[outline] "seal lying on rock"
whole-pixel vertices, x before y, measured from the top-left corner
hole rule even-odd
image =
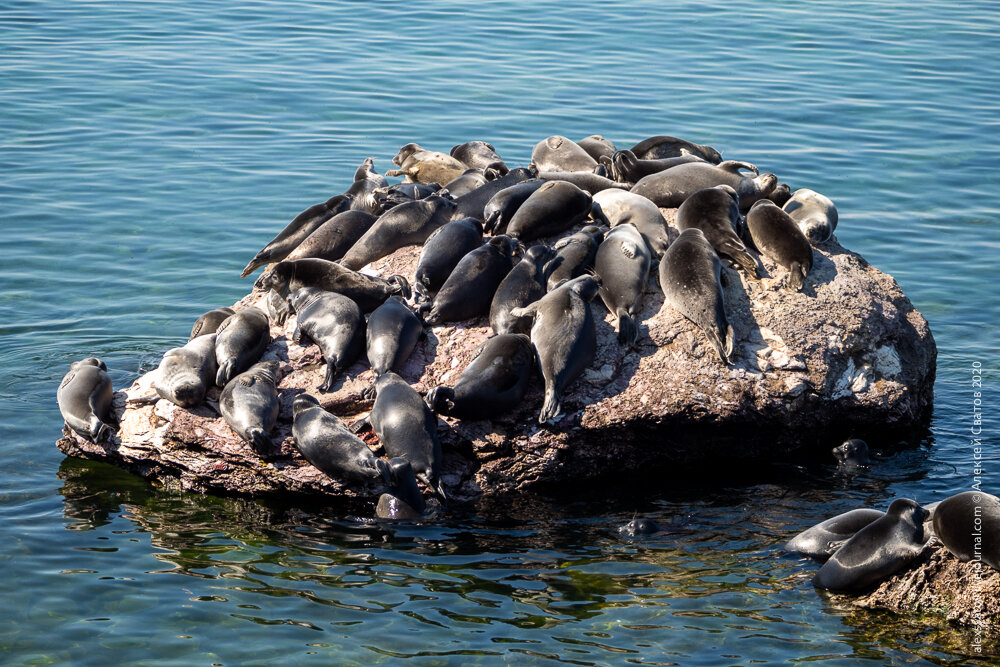
[[[593,195],[605,190],[614,189],[628,190],[631,186],[616,181],[599,174],[584,172],[540,171],[538,177],[547,181],[563,181],[572,183],[581,189]]]
[[[575,142],[582,148],[596,161],[600,162],[601,158],[612,155],[616,150],[615,144],[601,135],[592,135]]]
[[[611,227],[627,223],[635,226],[654,255],[658,258],[666,251],[670,243],[668,225],[659,208],[645,197],[627,191],[617,190],[605,190],[594,195],[595,219],[602,219]]]
[[[794,220],[808,240],[813,244],[823,243],[830,239],[837,226],[838,220],[838,213],[835,205],[828,197],[809,189],[802,188],[795,191],[784,204],[778,204]]]
[[[701,157],[689,154],[675,157],[651,160],[640,160],[632,151],[622,150],[615,153],[609,158],[602,160],[602,164],[607,168],[613,179],[621,183],[635,183],[647,176],[661,172],[673,167],[691,162],[706,162]]]
[[[197,319],[192,328],[189,339],[192,340],[199,336],[215,333],[224,320],[236,312],[230,307],[223,307],[206,312]]]
[[[765,199],[755,203],[746,218],[747,229],[754,245],[762,253],[789,270],[787,286],[791,289],[800,290],[813,264],[812,248],[808,240],[790,216],[770,200]]]
[[[353,300],[340,294],[310,287],[297,290],[290,295],[289,302],[297,314],[296,325],[292,338],[296,344],[303,345],[307,339],[316,343],[327,363],[327,368],[324,379],[318,388],[322,392],[329,392],[337,376],[357,359],[361,352],[365,339],[365,321],[360,308]]]
[[[195,337],[182,347],[170,349],[165,353],[159,365],[155,383],[155,387],[158,395],[184,408],[192,408],[202,403],[209,388],[215,384],[217,372],[216,347],[216,333]]]
[[[399,457],[389,460],[391,485],[388,491],[379,497],[376,508],[376,517],[383,519],[406,520],[413,520],[422,518],[425,507],[425,503],[417,485],[415,476],[411,464],[406,458]]]
[[[235,433],[250,444],[256,453],[262,457],[269,455],[272,447],[270,433],[273,428],[277,418],[279,407],[276,387],[278,380],[279,365],[277,361],[259,362],[236,377],[225,386],[219,401],[220,410],[225,420]]]
[[[727,161],[716,165],[703,162],[693,162],[679,165],[662,172],[652,174],[641,179],[632,187],[631,192],[647,197],[659,207],[667,208],[678,207],[691,195],[699,190],[727,184],[736,191],[739,197],[739,207],[741,211],[747,210],[753,203],[767,196],[776,187],[777,179],[773,174],[759,175],[756,167],[749,163],[737,161]],[[751,170],[755,176],[751,178],[741,174],[742,169]]]
[[[885,512],[866,508],[859,508],[838,515],[824,521],[798,534],[786,543],[785,550],[798,553],[823,561],[827,559],[859,531],[874,521],[884,516]]]
[[[600,227],[593,225],[588,225],[572,235],[564,237],[556,242],[552,248],[557,252],[544,269],[547,276],[547,291],[551,291],[563,283],[576,277],[592,269],[598,248],[604,239],[604,234]]]
[[[376,380],[388,371],[399,372],[402,366],[409,357],[423,332],[423,323],[403,300],[396,295],[388,299],[370,315],[367,326],[367,357]]]
[[[593,203],[591,195],[571,183],[563,181],[549,181],[529,196],[512,217],[507,228],[507,235],[524,242],[560,233],[581,222],[590,215]]]
[[[1000,570],[1000,498],[981,491],[966,491],[952,496],[940,502],[933,511],[933,524],[934,532],[947,549],[963,562],[976,558],[977,554],[986,563],[996,570]]]
[[[405,176],[407,180],[426,184],[433,183],[444,184],[458,177],[468,168],[464,163],[449,155],[438,152],[425,150],[416,143],[409,143],[400,148],[392,162],[401,168],[386,172],[386,176]]]
[[[532,320],[523,317],[519,318],[511,316],[512,309],[525,307],[542,298],[546,292],[546,266],[555,256],[555,251],[543,245],[535,245],[530,248],[502,281],[494,294],[489,313],[490,323],[495,333],[518,333],[529,334]]]
[[[427,239],[420,253],[416,266],[414,288],[421,299],[429,299],[443,285],[454,268],[465,255],[483,244],[483,223],[474,218],[465,218],[460,220],[449,222],[436,230]]]
[[[375,222],[347,252],[339,262],[343,266],[349,269],[357,270],[372,262],[388,255],[398,249],[409,245],[422,244],[436,230],[448,221],[456,205],[454,199],[435,194],[426,198],[394,207],[379,217]]]
[[[351,198],[350,210],[364,211],[375,216],[381,208],[375,196],[376,191],[389,185],[385,178],[374,170],[373,158],[369,157],[362,164],[355,173],[353,185],[343,194]]]
[[[624,224],[613,228],[604,239],[597,251],[594,262],[594,270],[600,280],[599,294],[610,312],[616,314],[619,343],[627,348],[633,346],[638,338],[638,330],[635,320],[641,307],[642,299],[647,283],[652,259],[648,247],[636,228],[630,224]]]
[[[480,220],[485,221],[484,208],[493,196],[501,190],[516,184],[536,177],[536,173],[526,168],[518,168],[512,170],[502,177],[491,181],[456,199],[456,207],[452,214],[452,219],[460,219],[466,217],[473,217]]]
[[[639,159],[649,160],[679,157],[685,155],[693,155],[698,156],[711,163],[718,164],[723,160],[719,151],[709,146],[696,144],[679,138],[663,135],[658,135],[640,141],[631,148],[631,152]]]
[[[218,367],[215,383],[222,388],[233,378],[247,369],[259,360],[270,341],[270,329],[267,315],[260,308],[250,307],[236,313],[223,322],[218,329],[215,341],[215,350]]]
[[[350,210],[339,213],[326,221],[297,246],[285,259],[292,260],[311,258],[317,258],[332,261],[340,260],[344,255],[375,223],[376,218],[368,211]]]
[[[390,296],[398,294],[408,299],[411,295],[409,284],[405,278],[397,275],[384,279],[368,276],[349,269],[337,263],[315,258],[308,258],[299,260],[278,262],[269,272],[262,275],[255,283],[255,288],[261,290],[273,289],[284,296],[304,287],[315,287],[322,290],[337,292],[355,301],[364,312],[370,312],[376,308]]]
[[[450,150],[449,154],[471,168],[475,168],[484,170],[491,169],[501,176],[505,175],[509,170],[502,158],[498,155],[492,144],[482,141],[470,141],[463,144],[457,145]]]
[[[520,206],[538,189],[545,185],[546,181],[540,178],[531,178],[502,189],[491,197],[484,208],[484,230],[495,235],[505,234],[510,221]]]
[[[62,380],[57,392],[57,400],[60,411],[66,425],[74,431],[96,443],[100,443],[117,430],[115,417],[112,410],[113,390],[106,366],[100,359],[91,357],[72,363],[69,371]]]
[[[598,167],[598,162],[592,157],[581,146],[565,137],[556,135],[538,142],[532,150],[531,161],[539,171],[592,172]]]
[[[494,295],[499,285],[513,267],[513,253],[517,242],[506,236],[495,236],[487,243],[466,254],[456,266],[432,301],[422,305],[420,311],[427,325],[434,326],[447,322],[460,321],[487,314]]]
[[[757,262],[737,235],[742,218],[739,211],[737,193],[730,187],[724,185],[700,190],[694,193],[681,204],[677,212],[677,226],[681,231],[691,228],[700,229],[718,254],[731,258],[752,278],[758,278],[758,269]]]
[[[392,483],[389,464],[384,460],[375,456],[371,449],[347,428],[341,420],[321,407],[316,398],[308,394],[297,395],[292,404],[293,420],[292,431],[296,448],[314,466],[332,478],[366,481],[382,477],[388,485]]]

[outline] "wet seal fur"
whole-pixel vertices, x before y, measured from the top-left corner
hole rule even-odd
[[[865,441],[858,439],[849,439],[831,451],[839,466],[851,467],[868,466],[870,463],[869,448]]]
[[[398,294],[408,299],[411,295],[409,284],[404,277],[396,275],[384,279],[368,276],[347,268],[337,263],[315,258],[279,262],[268,272],[262,275],[255,283],[255,290],[274,290],[283,296],[305,287],[315,287],[319,289],[343,294],[357,303],[363,312],[370,312],[376,308],[390,296]]]
[[[822,561],[826,560],[860,530],[876,520],[884,516],[885,512],[867,508],[859,508],[832,517],[801,532],[786,543],[784,547],[786,551],[797,553]]]
[[[947,549],[961,561],[965,562],[975,559],[978,551],[981,560],[996,570],[1000,570],[1000,498],[981,491],[967,491],[952,496],[940,502],[933,511],[933,525],[934,533]]]
[[[369,212],[360,210],[350,210],[339,213],[326,221],[297,246],[285,259],[290,260],[317,258],[332,261],[340,260],[345,254],[376,222],[376,218]]]
[[[91,357],[72,363],[69,371],[63,378],[57,391],[57,402],[66,426],[82,436],[96,443],[104,441],[117,431],[117,421],[112,409],[113,389],[106,365],[100,359]]]
[[[598,248],[604,239],[604,231],[596,225],[588,225],[575,233],[560,239],[554,244],[553,248],[556,252],[555,257],[546,265],[545,270],[547,277],[547,291],[551,291],[563,283],[575,278],[592,269]]]
[[[424,330],[422,321],[398,295],[388,299],[370,315],[367,327],[367,357],[376,380],[388,371],[399,372],[411,354]]]
[[[316,398],[308,394],[300,394],[293,399],[292,407],[293,417],[292,432],[296,448],[308,462],[333,479],[349,479],[363,482],[383,478],[388,486],[392,482],[388,463],[374,455],[371,449],[346,426],[339,418],[322,408]]]
[[[345,195],[337,195],[322,203],[311,206],[294,218],[282,231],[254,256],[241,273],[241,277],[245,277],[261,266],[285,259],[296,247],[324,223],[338,213],[348,210],[351,203],[351,198]]]
[[[218,329],[215,344],[215,350],[218,367],[215,384],[222,388],[236,376],[245,371],[259,360],[270,341],[270,329],[267,315],[260,308],[250,307],[236,313],[223,322]]]
[[[632,347],[638,340],[638,330],[636,321],[648,280],[652,259],[651,252],[636,227],[630,224],[624,224],[613,228],[605,237],[597,251],[594,262],[594,269],[600,280],[599,294],[609,311],[617,316],[618,342],[627,348]]]
[[[204,401],[207,392],[215,383],[217,374],[216,343],[216,333],[195,337],[182,347],[173,348],[165,352],[159,365],[155,381],[156,392],[161,397],[185,408],[196,407]]]
[[[376,516],[381,519],[402,520],[416,520],[422,518],[425,507],[425,503],[417,485],[415,476],[410,462],[402,457],[396,457],[389,461],[391,483],[388,491],[380,496],[376,508]]]
[[[434,194],[426,198],[394,207],[379,217],[375,222],[345,254],[338,262],[348,269],[357,270],[372,262],[382,258],[403,247],[410,245],[421,244],[437,229],[448,222],[456,205],[452,198]]]
[[[455,267],[463,257],[483,244],[483,223],[475,218],[464,218],[443,225],[431,234],[425,242],[418,258],[415,276],[414,288],[420,299],[429,299],[445,282]]]
[[[317,344],[328,365],[324,379],[318,388],[321,392],[329,392],[332,388],[336,377],[359,357],[365,341],[365,321],[360,308],[354,301],[343,295],[310,287],[297,290],[290,295],[288,301],[297,314],[296,326],[291,339],[295,344],[304,345],[309,339]]]
[[[787,282],[787,288],[795,290],[801,290],[813,263],[812,248],[808,240],[790,216],[770,200],[764,199],[755,203],[747,215],[746,222],[748,233],[755,247],[763,254],[769,257],[789,271]]]
[[[278,382],[279,363],[274,361],[256,363],[248,370],[235,377],[223,390],[219,402],[220,410],[225,420],[235,433],[251,445],[253,449],[259,456],[264,457],[271,453],[272,443],[270,433],[277,419],[279,408],[276,386]]]

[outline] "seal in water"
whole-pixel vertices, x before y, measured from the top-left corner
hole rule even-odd
[[[533,348],[528,336],[521,334],[499,334],[488,339],[474,352],[473,359],[463,372],[453,388],[438,386],[431,389],[424,400],[433,412],[463,419],[478,420],[498,417],[520,405],[527,389],[535,362]]]
[[[293,419],[292,430],[295,446],[307,461],[330,477],[336,479],[347,478],[363,482],[382,477],[387,485],[392,483],[389,464],[381,458],[376,457],[370,448],[359,438],[351,432],[339,418],[323,409],[316,398],[308,394],[299,394],[292,402]]]
[[[755,166],[745,162],[727,161],[716,165],[703,162],[693,162],[682,164],[662,172],[652,174],[641,179],[632,187],[631,192],[647,197],[659,207],[668,208],[678,207],[694,192],[719,185],[727,185],[733,188],[739,196],[739,207],[741,211],[747,210],[754,202],[767,196],[775,187],[777,180],[773,174],[759,175]],[[740,173],[741,168],[752,171],[756,175],[753,179]]]
[[[540,171],[538,177],[547,181],[563,181],[572,183],[581,189],[593,195],[605,190],[612,189],[627,190],[631,187],[627,184],[618,182],[598,174],[586,172]]]
[[[496,334],[515,333],[530,334],[531,320],[524,317],[516,318],[511,315],[511,309],[525,307],[543,297],[547,291],[545,267],[555,256],[555,251],[543,245],[535,245],[528,249],[522,258],[505,277],[497,289],[490,306],[490,323]]]
[[[757,262],[737,235],[737,231],[742,221],[738,206],[738,196],[730,186],[718,186],[697,191],[685,200],[677,211],[676,224],[681,231],[691,228],[699,228],[719,255],[729,257],[754,279],[758,277]]]
[[[380,496],[376,508],[376,517],[383,519],[406,520],[422,519],[425,503],[417,485],[415,476],[410,462],[402,456],[389,460],[391,482],[389,490]]]
[[[611,156],[616,150],[614,143],[600,135],[592,135],[575,142],[582,148],[596,161],[600,162],[601,158],[607,156]]]
[[[663,135],[659,135],[644,139],[631,148],[631,152],[639,159],[650,160],[679,157],[685,155],[694,155],[714,164],[719,164],[722,160],[720,152],[709,146],[695,144],[679,138]]]
[[[337,262],[374,224],[376,219],[370,212],[358,210],[350,210],[338,214],[329,219],[298,245],[285,259],[292,260],[311,258],[318,258]]]
[[[734,329],[729,323],[724,304],[723,288],[727,281],[718,256],[700,229],[692,228],[682,232],[663,256],[659,266],[660,285],[667,302],[702,330],[725,364],[729,364],[735,341]]]
[[[259,360],[270,341],[270,332],[267,314],[255,307],[249,307],[234,314],[220,325],[215,342],[215,350],[218,367],[215,383],[222,388],[233,378],[249,368]]]
[[[371,277],[346,268],[339,264],[322,259],[309,258],[298,260],[280,262],[256,281],[255,288],[261,290],[273,289],[283,296],[305,287],[316,287],[322,290],[337,292],[355,301],[364,312],[370,312],[376,308],[390,296],[398,294],[408,299],[411,295],[408,281],[401,276],[395,275],[385,279]]]
[[[632,520],[618,529],[621,535],[629,537],[633,537],[637,535],[652,534],[660,531],[660,526],[653,520],[646,518],[639,517]]]
[[[882,511],[866,508],[859,508],[835,516],[811,527],[795,536],[784,545],[786,551],[802,554],[821,561],[826,560],[860,530],[886,514]]]
[[[867,466],[870,464],[869,448],[865,441],[858,439],[849,439],[837,447],[832,450],[832,452],[839,465],[852,467]]]
[[[812,248],[808,240],[788,214],[771,201],[764,199],[754,204],[746,218],[747,229],[754,245],[763,254],[769,257],[789,271],[787,287],[791,289],[801,290],[805,279],[812,267]]]
[[[415,273],[414,289],[422,300],[429,299],[445,282],[457,264],[465,255],[483,244],[483,223],[474,218],[465,218],[460,220],[449,222],[432,233],[425,242],[419,256]]]
[[[706,162],[700,156],[688,154],[677,157],[666,158],[651,160],[640,160],[632,151],[622,150],[615,153],[609,158],[602,159],[602,163],[614,180],[623,183],[635,183],[647,176],[661,172],[673,167],[691,162]]]
[[[278,381],[279,362],[274,361],[256,363],[248,370],[238,375],[223,388],[219,402],[220,410],[225,420],[235,433],[250,444],[256,453],[262,457],[270,454],[272,447],[270,433],[276,421],[279,409],[276,386]]]
[[[594,263],[594,269],[600,280],[599,294],[607,307],[617,318],[619,344],[627,347],[633,346],[639,337],[635,320],[641,307],[642,299],[647,283],[652,259],[650,251],[636,228],[630,224],[624,224],[615,227],[607,234],[597,251]]]
[[[376,380],[388,371],[399,372],[414,349],[423,331],[423,324],[401,297],[393,296],[388,299],[370,315],[367,328],[367,356]]]
[[[349,269],[357,270],[372,262],[387,256],[396,250],[409,245],[422,244],[437,229],[448,222],[456,204],[451,198],[435,194],[426,198],[394,207],[382,215],[347,252],[339,262],[343,266]]]
[[[834,203],[827,197],[812,190],[803,188],[795,191],[783,205],[783,209],[796,223],[807,238],[813,245],[828,241],[837,227],[838,213]]]
[[[217,371],[216,350],[216,333],[195,337],[183,346],[171,349],[164,354],[159,366],[155,381],[156,392],[159,396],[185,408],[192,408],[202,403],[208,390],[215,384]]]
[[[547,294],[540,300],[524,308],[514,309],[511,314],[517,317],[526,316],[534,318],[531,334],[531,341],[536,351],[540,368],[545,384],[545,397],[538,421],[542,423],[557,421],[560,415],[562,393],[593,361],[596,351],[596,330],[589,303],[597,294],[599,285],[594,276],[586,275],[573,279]]]
[[[659,208],[645,197],[627,191],[617,190],[605,190],[593,196],[596,218],[604,221],[611,227],[626,223],[634,225],[643,237],[653,254],[658,258],[666,251],[670,243],[667,223]]]
[[[547,276],[547,291],[552,291],[560,285],[592,269],[598,248],[604,239],[604,233],[600,227],[593,225],[588,225],[578,232],[558,240],[553,247],[556,252],[555,256],[544,269]]]
[[[527,242],[538,238],[557,234],[581,222],[588,217],[592,209],[592,195],[565,181],[549,181],[529,196],[527,200],[520,206],[511,219],[506,234],[523,242]]]
[[[391,161],[401,168],[388,171],[385,176],[405,176],[409,181],[427,184],[433,183],[442,184],[450,182],[459,176],[468,168],[464,163],[449,155],[438,152],[426,150],[415,143],[409,143],[399,149],[398,153]]]
[[[815,575],[813,582],[817,587],[835,592],[862,592],[871,588],[909,564],[921,554],[927,544],[922,522],[929,513],[911,499],[896,499],[890,505],[886,514],[861,529],[830,557]]]
[[[527,168],[515,168],[500,178],[492,180],[470,192],[457,198],[456,207],[452,214],[452,219],[460,219],[466,217],[472,217],[485,221],[484,208],[491,198],[501,190],[526,180],[536,178],[536,173]]]
[[[57,400],[60,411],[66,425],[80,435],[96,443],[100,443],[117,430],[117,421],[112,411],[113,393],[112,384],[104,362],[96,358],[87,358],[71,364],[69,372],[63,378],[57,392]]]
[[[197,319],[193,326],[189,337],[189,341],[199,336],[215,333],[224,320],[236,312],[230,307],[223,307],[206,312]]]
[[[599,166],[597,161],[588,154],[586,150],[576,143],[565,137],[556,135],[548,137],[535,145],[532,151],[531,161],[538,171],[592,172]]]
[[[310,287],[297,290],[290,295],[289,303],[298,315],[292,341],[303,346],[309,338],[318,345],[327,365],[325,376],[318,389],[325,393],[330,391],[337,376],[358,358],[364,345],[365,335],[365,321],[360,308],[352,299],[337,293]]]
[[[513,185],[501,190],[491,197],[484,208],[484,230],[490,233],[498,235],[505,234],[509,223],[517,209],[537,190],[547,182],[539,178],[532,178]]]
[[[981,560],[995,569],[1000,571],[1000,498],[981,491],[967,491],[952,496],[940,502],[934,510],[933,517],[933,526],[934,532],[948,550],[963,562],[976,558],[977,552]]]
[[[420,314],[427,313],[424,319],[426,324],[434,326],[447,322],[464,320],[488,314],[493,297],[499,285],[513,267],[513,253],[517,242],[506,236],[495,236],[485,244],[465,255],[458,263],[432,301],[423,304],[420,308]]]
[[[470,141],[463,144],[454,146],[450,151],[450,155],[470,167],[484,170],[492,169],[501,177],[510,171],[502,158],[497,154],[495,148],[490,143],[482,141]]]

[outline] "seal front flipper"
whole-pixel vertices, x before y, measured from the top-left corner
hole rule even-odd
[[[350,431],[355,434],[357,434],[371,427],[371,417],[370,412],[369,414],[359,419],[353,423],[350,427]]]
[[[724,169],[738,175],[740,170],[744,169],[752,172],[756,175],[759,175],[759,169],[754,165],[747,162],[732,160],[728,160],[722,162],[717,165],[719,168]]]

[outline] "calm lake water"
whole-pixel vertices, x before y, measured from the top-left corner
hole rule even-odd
[[[1000,14],[994,2],[728,2],[232,3],[183,2],[6,2],[0,9],[0,216],[4,253],[0,267],[0,569],[0,663],[124,664],[633,663],[705,665],[775,662],[950,664],[967,660],[972,634],[929,619],[860,612],[838,606],[810,586],[814,565],[780,553],[782,541],[809,524],[859,505],[883,507],[895,496],[938,499],[972,484],[970,366],[984,364],[988,490],[1000,490],[997,458],[1000,189]],[[342,191],[365,156],[384,172],[400,145],[413,141],[439,151],[473,138],[491,140],[510,165],[527,164],[533,144],[552,133],[580,138],[601,133],[625,147],[655,133],[686,137],[833,197],[840,211],[839,241],[894,277],[929,321],[939,348],[935,410],[926,438],[898,452],[890,441],[869,443],[884,453],[867,473],[844,477],[826,465],[774,465],[748,478],[620,492],[589,488],[586,501],[529,498],[455,508],[437,524],[388,528],[366,525],[371,506],[290,507],[161,491],[112,467],[66,459],[53,447],[62,427],[54,392],[70,362],[93,354],[107,361],[115,387],[123,387],[183,340],[200,312],[239,300],[251,285],[237,276],[249,257],[303,208]],[[637,511],[670,527],[647,539],[624,541],[614,531]]]

